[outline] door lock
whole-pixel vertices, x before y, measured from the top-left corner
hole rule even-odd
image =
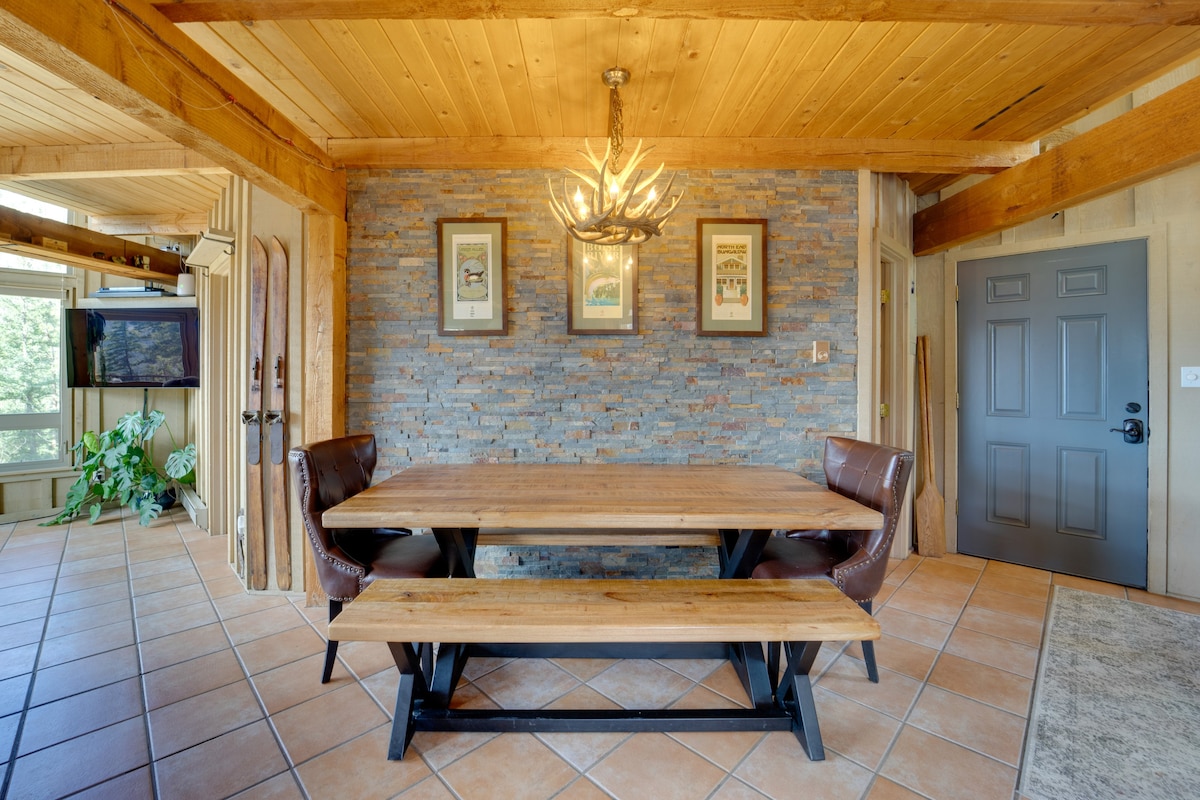
[[[1143,442],[1144,436],[1143,421],[1133,418],[1124,420],[1122,428],[1110,428],[1110,432],[1119,432],[1123,434],[1125,443],[1135,444]]]

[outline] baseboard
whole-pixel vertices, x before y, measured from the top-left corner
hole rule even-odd
[[[181,487],[179,494],[179,499],[194,524],[202,530],[208,530],[208,507],[196,493],[187,487]]]

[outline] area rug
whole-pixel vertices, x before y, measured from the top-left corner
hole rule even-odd
[[[1200,797],[1200,616],[1056,586],[1043,643],[1021,773],[1020,793],[1032,800],[1104,800],[1108,798],[1143,798],[1157,800]]]

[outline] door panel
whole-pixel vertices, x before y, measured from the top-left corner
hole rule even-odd
[[[1146,586],[1147,455],[1145,442],[1128,442],[1122,432],[1126,419],[1147,419],[1148,373],[1145,241],[1133,241],[963,262],[959,266],[960,483],[958,539],[961,552],[1134,586]]]

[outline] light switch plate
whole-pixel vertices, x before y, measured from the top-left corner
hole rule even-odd
[[[1200,367],[1181,367],[1181,387],[1186,388],[1200,388]]]
[[[812,359],[813,363],[828,363],[830,359],[830,341],[813,341]]]

